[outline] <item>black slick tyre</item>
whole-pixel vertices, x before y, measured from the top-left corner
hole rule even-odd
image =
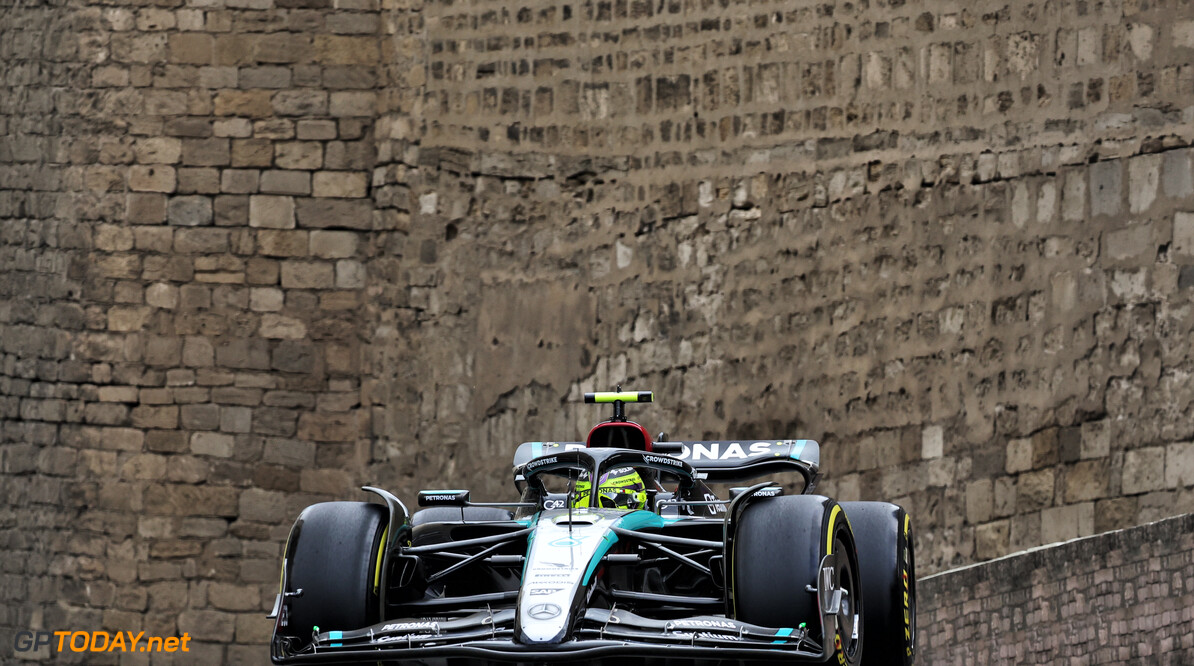
[[[822,636],[817,594],[807,589],[817,587],[820,562],[829,553],[845,555],[835,573],[835,585],[849,593],[843,597],[848,617],[858,618],[862,601],[854,541],[850,525],[840,505],[824,496],[801,495],[756,499],[746,506],[739,517],[731,553],[729,576],[732,580],[734,616],[739,620],[768,627],[799,628],[802,624],[810,630],[810,636],[832,655],[829,662],[857,666],[863,651],[863,628],[858,620],[851,623],[856,627],[843,627],[834,622],[826,627],[826,635]]]
[[[379,621],[379,605],[374,586],[380,543],[388,522],[387,510],[380,505],[360,502],[329,502],[311,505],[300,514],[288,542],[286,592],[293,593],[302,590],[301,594],[287,598],[285,606],[285,626],[280,628],[284,634],[306,639],[317,626],[321,631],[357,629]]]
[[[916,638],[916,590],[913,534],[910,517],[900,506],[882,502],[843,502],[842,506],[848,516],[856,537],[863,595],[866,601],[863,617],[867,643],[862,666],[909,666],[914,659]]]

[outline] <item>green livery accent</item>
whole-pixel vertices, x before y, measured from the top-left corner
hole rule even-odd
[[[653,512],[638,510],[630,513],[618,519],[611,527],[615,526],[626,530],[636,530],[646,527],[662,527],[665,523],[664,519]],[[618,537],[611,529],[604,534],[602,542],[597,548],[592,557],[582,579],[582,585],[587,585],[597,566],[614,543],[618,542]]]
[[[789,458],[795,460],[801,460],[801,455],[806,447],[807,440],[797,440],[791,445],[791,450],[789,454]]]
[[[621,392],[597,392],[584,394],[584,403],[591,403],[636,402],[653,402],[653,392],[649,391],[623,391]]]

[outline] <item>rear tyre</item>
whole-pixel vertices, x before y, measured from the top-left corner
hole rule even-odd
[[[379,605],[374,586],[380,543],[388,522],[386,509],[380,505],[360,502],[329,502],[311,505],[300,514],[288,542],[287,563],[289,569],[286,592],[293,593],[302,590],[300,595],[287,597],[285,607],[285,625],[279,630],[287,635],[307,638],[316,626],[322,630],[354,630],[379,621]]]
[[[859,540],[858,556],[863,594],[866,600],[863,622],[866,629],[867,643],[862,666],[909,666],[915,654],[916,628],[916,599],[914,545],[910,517],[897,505],[880,502],[846,502],[842,505]]]
[[[730,576],[733,583],[734,616],[740,620],[769,627],[797,628],[805,622],[812,638],[822,644],[827,653],[836,655],[836,663],[856,666],[862,654],[861,598],[857,556],[849,522],[837,502],[823,496],[802,495],[758,499],[745,507],[739,520],[730,560]],[[817,587],[820,562],[829,553],[845,554],[844,563],[835,570],[835,585],[848,593],[844,597],[846,614],[854,620],[850,628],[835,622],[826,628],[827,637],[822,635],[817,593],[807,591],[808,586]]]

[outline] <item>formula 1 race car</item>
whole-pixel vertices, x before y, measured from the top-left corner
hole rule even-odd
[[[298,516],[285,546],[280,588],[270,617],[275,619],[270,655],[275,664],[364,662],[422,664],[589,662],[596,663],[736,663],[798,661],[850,664],[910,664],[916,643],[914,550],[910,518],[899,506],[878,502],[839,502],[812,493],[819,479],[819,445],[813,440],[708,441],[671,442],[626,419],[624,403],[653,401],[651,392],[623,392],[586,393],[585,402],[613,404],[614,417],[593,427],[585,442],[525,442],[514,453],[513,478],[522,498],[509,504],[472,502],[468,490],[424,490],[413,516],[399,499],[383,489],[368,487],[383,503],[333,502],[311,505]],[[804,491],[790,496],[774,481],[729,489],[723,499],[710,487],[781,472],[798,472]]]

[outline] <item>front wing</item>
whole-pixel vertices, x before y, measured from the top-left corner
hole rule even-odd
[[[767,628],[717,616],[699,616],[670,620],[648,619],[624,610],[589,609],[578,622],[572,640],[549,646],[520,644],[514,641],[515,610],[508,609],[441,621],[416,619],[388,621],[354,631],[320,631],[302,652],[291,653],[284,639],[274,641],[271,658],[275,664],[297,664],[363,662],[402,662],[412,664],[458,663],[464,661],[537,662],[608,661],[625,664],[627,659],[662,661],[674,660],[797,661],[823,662],[827,657],[821,646],[810,639],[808,628]]]

